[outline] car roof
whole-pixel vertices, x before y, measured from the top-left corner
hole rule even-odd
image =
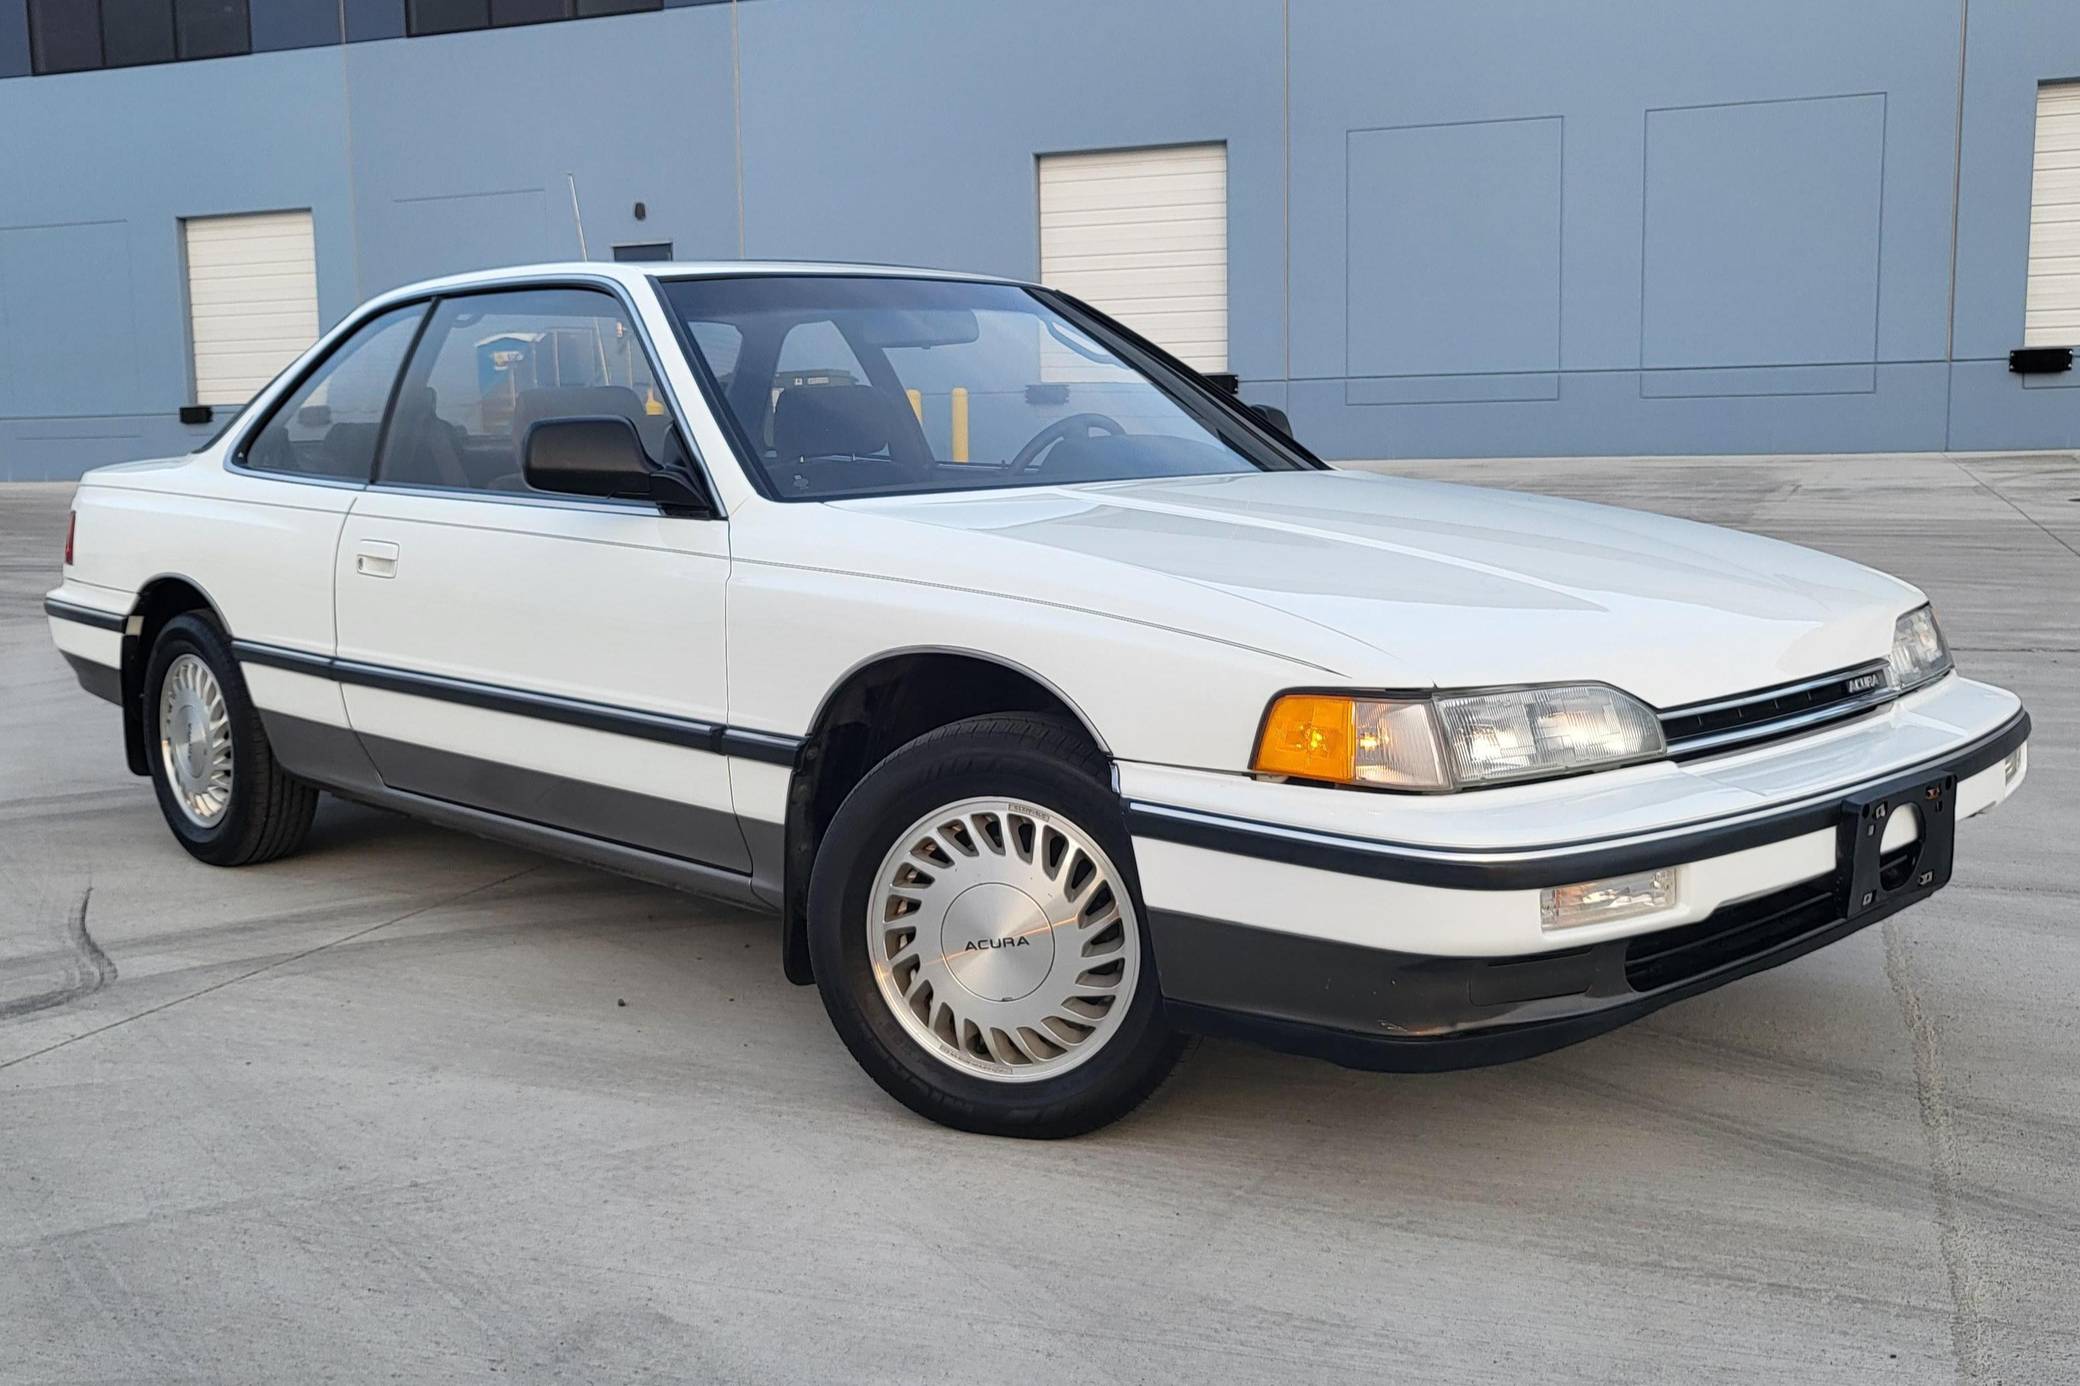
[[[382,293],[381,300],[424,296],[428,293],[495,286],[504,283],[566,276],[613,279],[632,286],[650,278],[670,279],[786,275],[833,275],[901,277],[987,283],[1018,283],[998,276],[931,268],[837,262],[728,260],[620,262],[580,261],[554,262],[476,270],[411,283]]]

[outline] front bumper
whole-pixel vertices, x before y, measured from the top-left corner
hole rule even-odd
[[[1606,1031],[1674,1001],[1803,955],[1922,899],[1947,882],[1954,824],[2007,798],[2025,774],[2029,719],[2010,695],[1953,678],[1953,687],[1804,747],[1795,742],[1746,758],[1712,783],[1784,784],[1795,759],[1866,758],[1909,718],[1953,727],[1948,748],[1824,790],[1668,828],[1589,836],[1542,850],[1527,846],[1486,850],[1361,839],[1129,798],[1129,808],[1156,966],[1172,1021],[1187,1029],[1246,1038],[1361,1068],[1433,1071],[1523,1058]],[[1537,901],[1543,888],[1664,867],[1677,869],[1676,906],[1642,919],[1549,932],[1540,926]],[[1878,844],[1859,850],[1847,825],[1874,800],[1940,794],[1940,831],[1921,834],[1941,871],[1884,893],[1868,890]],[[1572,809],[1558,796],[1544,804],[1546,821],[1582,823],[1603,807],[1596,798],[1635,790],[1588,788]],[[1981,728],[1960,736],[1945,716],[1980,720]]]

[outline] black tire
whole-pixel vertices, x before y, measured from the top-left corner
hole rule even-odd
[[[1107,764],[1077,728],[1052,718],[1007,714],[970,719],[933,731],[900,748],[872,769],[844,800],[817,849],[808,897],[809,946],[817,984],[837,1033],[858,1062],[884,1090],[915,1112],[949,1127],[986,1134],[1040,1139],[1075,1136],[1103,1126],[1133,1110],[1163,1083],[1186,1043],[1165,1024],[1132,853],[1119,802],[1107,785]],[[1098,1052],[1057,1076],[1012,1084],[958,1069],[921,1046],[895,1017],[875,981],[865,926],[875,875],[899,832],[932,810],[962,799],[990,795],[1030,802],[1067,817],[1111,858],[1131,898],[1141,976],[1122,1020]]]
[[[143,689],[143,732],[152,781],[164,816],[175,837],[192,856],[208,864],[229,867],[263,863],[299,850],[312,824],[318,791],[281,768],[276,760],[227,639],[209,616],[192,612],[173,617],[161,631],[150,653]],[[232,739],[232,789],[221,817],[206,827],[192,821],[182,809],[168,775],[158,722],[162,688],[170,667],[183,654],[193,655],[206,665],[222,692]]]

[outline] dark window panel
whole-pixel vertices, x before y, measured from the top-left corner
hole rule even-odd
[[[579,17],[588,17],[661,10],[663,0],[576,0],[576,11]]]
[[[247,0],[175,0],[175,10],[178,56],[183,59],[198,59],[244,54],[252,50]]]
[[[56,73],[96,69],[103,66],[101,26],[98,5],[80,0],[31,0],[30,13],[33,67],[36,73]]]
[[[646,243],[618,244],[612,247],[614,261],[621,262],[642,262],[671,261],[673,257],[673,245],[671,241]]]
[[[169,0],[101,0],[101,19],[105,65],[119,67],[172,61],[176,57],[172,6]],[[93,0],[74,0],[80,8],[88,8]]]
[[[491,13],[493,25],[501,26],[523,24],[570,18],[570,0],[492,0]]]
[[[408,11],[410,32],[415,35],[437,34],[490,27],[489,0],[410,0]]]

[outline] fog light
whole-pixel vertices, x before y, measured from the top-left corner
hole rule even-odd
[[[2004,784],[2012,784],[2022,772],[2025,762],[2026,743],[2018,746],[2008,754],[2004,761]]]
[[[1542,928],[1549,931],[1620,921],[1673,907],[1676,899],[1676,868],[1664,869],[1550,888],[1541,891],[1540,906]]]

